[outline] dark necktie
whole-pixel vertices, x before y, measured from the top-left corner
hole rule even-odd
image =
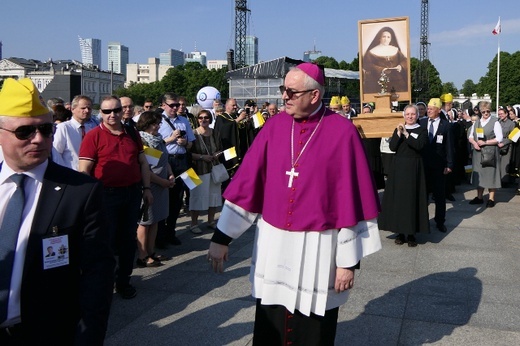
[[[82,125],[80,127],[81,132],[82,140],[84,139],[86,133],[85,131],[85,127],[86,126]]]
[[[21,224],[25,200],[24,191],[24,174],[14,174],[9,178],[16,183],[17,187],[14,193],[8,202],[0,229],[0,235],[1,239],[0,246],[0,260],[2,265],[0,267],[0,324],[4,322],[7,318],[7,312],[11,279],[18,236]]]
[[[429,132],[428,135],[430,143],[432,143],[434,138],[434,129],[433,124],[434,120],[430,120]]]

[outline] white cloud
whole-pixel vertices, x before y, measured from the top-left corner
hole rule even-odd
[[[429,42],[438,46],[461,46],[476,45],[483,41],[481,39],[488,37],[493,37],[492,32],[497,22],[474,24],[460,28],[460,29],[429,34]],[[501,20],[502,33],[499,35],[507,35],[520,34],[520,19],[510,19],[508,20]]]

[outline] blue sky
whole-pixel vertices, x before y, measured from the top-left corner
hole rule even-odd
[[[107,64],[107,45],[109,41],[118,41],[130,48],[130,63],[146,63],[149,57],[157,57],[169,48],[180,49],[186,52],[197,50],[208,52],[208,59],[225,59],[226,51],[234,46],[234,0],[195,1],[179,0],[134,1],[107,0],[103,1],[49,0],[45,2],[10,0],[2,0],[2,19],[0,23],[0,39],[3,43],[3,57],[19,57],[43,60],[72,59],[81,60],[78,37],[102,39],[102,60],[104,69]],[[358,20],[408,16],[410,20],[410,50],[413,57],[419,57],[420,14],[421,0],[364,0],[360,1],[342,0],[305,0],[295,1],[273,0],[248,0],[250,10],[248,34],[259,37],[259,59],[265,61],[284,56],[301,59],[304,51],[315,48],[325,55],[349,62],[355,58],[358,51]],[[477,81],[486,74],[488,63],[496,56],[499,38],[502,51],[513,53],[520,50],[520,0],[499,0],[489,1],[467,0],[429,0],[429,58],[439,71],[443,82],[454,82],[459,89],[467,78]],[[498,37],[490,33],[501,16],[502,32]]]

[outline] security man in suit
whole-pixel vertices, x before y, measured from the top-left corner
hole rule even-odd
[[[52,120],[52,116],[32,81],[27,78],[19,81],[7,78],[0,93],[0,142],[3,152],[4,160],[0,166],[0,345],[102,345],[106,332],[113,287],[113,272],[115,263],[105,226],[103,191],[100,182],[88,176],[58,165],[49,159],[55,127]],[[55,256],[45,256],[50,245],[55,250]]]
[[[440,118],[441,106],[441,100],[438,98],[433,98],[428,102],[427,112],[428,118],[420,120],[420,125],[428,131],[429,140],[426,146],[423,148],[422,153],[425,170],[426,181],[429,193],[431,192],[435,201],[435,220],[438,230],[444,233],[448,231],[445,225],[446,203],[445,197],[446,176],[451,173],[454,167],[453,153],[454,147],[450,124],[448,121]]]

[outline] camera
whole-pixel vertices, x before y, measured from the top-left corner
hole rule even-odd
[[[180,136],[184,137],[186,135],[186,131],[185,130],[181,130],[180,132]]]
[[[247,107],[245,109],[247,115],[251,114],[250,113],[250,109],[251,108]]]

